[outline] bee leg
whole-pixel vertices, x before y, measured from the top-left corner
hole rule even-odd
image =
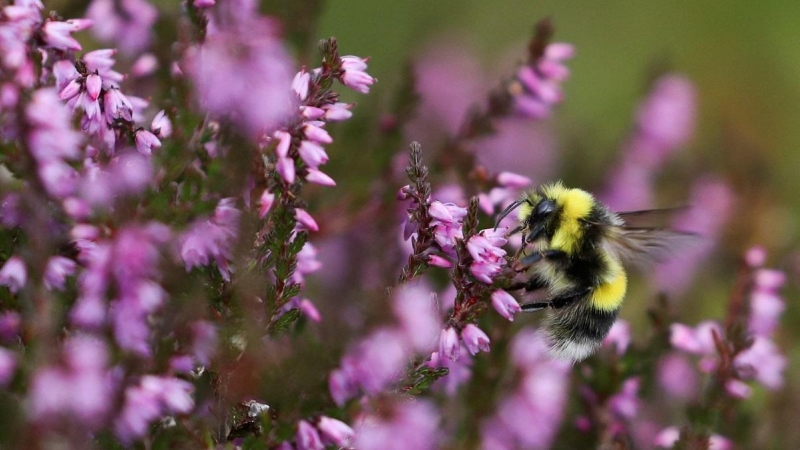
[[[553,249],[540,252],[536,252],[521,259],[520,262],[522,265],[529,266],[544,259],[551,261],[555,261],[560,260],[568,256],[564,251],[560,250],[551,250]]]
[[[560,309],[569,306],[586,295],[590,291],[587,289],[580,289],[582,290],[573,291],[553,298],[548,302],[538,302],[520,305],[523,312],[532,312],[541,310],[550,307],[554,309]]]
[[[541,310],[547,308],[551,306],[551,304],[547,302],[534,302],[536,303],[531,303],[520,305],[523,312],[533,312]]]
[[[546,285],[543,281],[538,278],[533,278],[525,282],[521,282],[515,283],[504,289],[507,291],[512,291],[517,290],[524,289],[528,292],[534,291],[546,287]]]
[[[584,298],[589,291],[589,289],[580,289],[582,290],[573,291],[551,299],[550,304],[554,309],[560,309],[568,306],[572,304],[579,299]]]

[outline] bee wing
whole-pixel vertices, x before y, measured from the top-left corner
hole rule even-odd
[[[624,226],[632,228],[667,228],[674,214],[688,210],[690,207],[686,205],[674,207],[658,209],[642,210],[635,211],[617,212],[616,215],[624,221]]]
[[[677,254],[699,241],[700,235],[664,228],[630,227],[622,226],[612,228],[607,235],[604,244],[608,250],[617,255],[624,263],[641,268],[646,268]]]

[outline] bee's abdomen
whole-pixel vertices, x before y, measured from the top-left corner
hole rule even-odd
[[[550,337],[551,353],[554,357],[579,361],[584,359],[593,353],[600,346],[616,319],[619,309],[605,310],[594,308],[590,302],[580,301],[565,311],[549,315],[544,324]]]

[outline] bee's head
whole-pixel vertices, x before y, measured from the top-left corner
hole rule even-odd
[[[582,230],[581,221],[587,218],[595,202],[591,195],[582,190],[565,188],[560,182],[543,186],[527,194],[519,200],[513,203],[500,214],[498,222],[514,210],[518,208],[519,227],[510,233],[522,232],[522,246],[543,239],[549,242],[558,234],[558,239],[569,241],[568,247],[572,247],[572,242],[577,241]]]

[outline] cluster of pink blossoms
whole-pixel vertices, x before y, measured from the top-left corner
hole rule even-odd
[[[748,398],[753,390],[745,381],[754,379],[769,390],[779,390],[783,385],[783,372],[787,364],[786,359],[773,341],[773,335],[779,318],[785,307],[784,300],[779,296],[779,291],[785,281],[785,274],[779,271],[762,267],[767,257],[762,248],[752,248],[747,254],[745,259],[752,271],[752,289],[749,300],[748,328],[752,339],[752,344],[735,355],[732,362],[735,372],[735,376],[724,381],[728,395],[739,398]],[[725,333],[721,326],[713,321],[706,321],[693,328],[682,324],[674,324],[671,328],[671,344],[680,351],[701,357],[698,366],[702,373],[710,373],[716,370],[718,365],[718,349],[714,336],[721,340],[725,340]]]
[[[574,56],[575,50],[573,45],[565,43],[553,43],[546,46],[542,56],[537,60],[520,68],[517,73],[518,89],[511,91],[514,98],[514,105],[518,114],[537,119],[542,119],[547,117],[551,114],[553,107],[563,100],[563,95],[560,84],[570,76],[570,71],[563,63]]]

